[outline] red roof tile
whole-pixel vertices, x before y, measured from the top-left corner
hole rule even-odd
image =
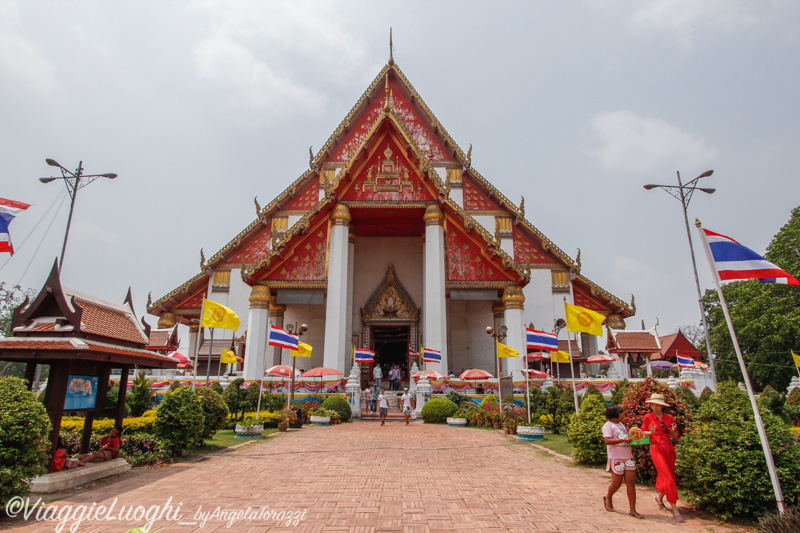
[[[95,302],[76,297],[74,301],[83,309],[82,318],[82,325],[81,329],[83,332],[115,339],[138,343],[147,344],[148,340],[142,333],[134,321],[132,315],[121,310],[103,306]]]
[[[630,332],[620,331],[615,333],[616,351],[621,352],[650,353],[661,353],[656,339],[653,334],[643,331],[634,331]]]

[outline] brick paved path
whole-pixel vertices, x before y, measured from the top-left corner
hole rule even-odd
[[[563,531],[572,532],[709,532],[740,531],[683,508],[686,523],[677,525],[668,513],[659,512],[648,489],[638,487],[639,510],[647,519],[637,520],[622,512],[604,512],[601,502],[609,480],[602,470],[578,467],[497,431],[426,425],[393,423],[382,427],[375,423],[358,422],[328,427],[309,427],[278,435],[239,448],[231,452],[143,472],[86,490],[65,492],[62,499],[50,505],[109,504],[116,495],[119,505],[162,505],[169,496],[181,503],[182,522],[193,522],[198,507],[211,512],[215,507],[236,511],[265,506],[277,510],[307,510],[305,519],[294,528],[273,520],[234,522],[231,531],[368,532],[376,531],[437,532]],[[204,527],[161,520],[149,531],[228,531],[224,522],[210,519]],[[77,531],[125,531],[143,522],[83,523]],[[54,531],[55,523],[16,524],[15,531]],[[623,487],[615,500],[618,510],[628,509]]]

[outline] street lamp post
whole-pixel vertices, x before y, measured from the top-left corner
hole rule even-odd
[[[696,264],[687,212],[688,206],[694,191],[699,190],[708,194],[713,194],[716,189],[710,188],[698,187],[698,180],[713,175],[713,170],[708,170],[685,184],[681,180],[680,173],[677,171],[677,177],[678,185],[647,184],[642,187],[647,190],[651,190],[657,188],[664,190],[681,202],[687,235],[690,247],[690,251],[698,299],[701,315],[707,349],[709,364],[712,376],[712,380],[715,387],[717,381],[714,360],[712,353],[710,339],[702,296]]]
[[[507,335],[507,326],[503,325],[499,327],[499,331],[495,331],[492,327],[487,327],[485,331],[489,335],[495,339],[494,352],[497,365],[498,391],[498,395],[500,411],[502,414],[503,410],[501,382],[500,383],[501,376],[501,364],[497,349],[497,343],[505,339]]]
[[[53,159],[47,158],[46,163],[61,170],[62,177],[43,177],[39,179],[43,183],[49,183],[59,179],[63,180],[71,199],[69,215],[59,263],[59,269],[63,268],[63,261],[67,242],[69,234],[74,207],[78,190],[86,186],[98,178],[116,179],[117,174],[113,173],[90,175],[83,174],[82,160],[79,165],[75,173],[68,170]]]

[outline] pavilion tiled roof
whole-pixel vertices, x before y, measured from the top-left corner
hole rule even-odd
[[[86,333],[137,343],[148,343],[148,339],[137,325],[132,313],[120,309],[104,306],[99,303],[76,297],[74,302],[83,309],[81,325],[81,330]]]
[[[660,353],[661,350],[657,335],[653,330],[648,330],[630,331],[609,329],[615,346],[609,350],[615,353]]]
[[[175,368],[178,362],[174,359],[157,354],[143,348],[126,347],[78,337],[9,337],[0,339],[0,348],[9,360],[16,360],[20,357],[14,357],[14,351],[20,354],[36,352],[37,358],[45,360],[52,356],[65,352],[72,354],[77,354],[77,359],[95,360],[105,360],[104,354],[110,354],[134,358],[136,363],[145,367],[152,367]]]

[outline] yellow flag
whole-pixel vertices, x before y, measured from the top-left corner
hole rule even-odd
[[[556,352],[554,350],[551,354],[551,361],[561,363],[570,363],[570,358],[569,353],[564,351],[560,351]]]
[[[311,357],[312,350],[312,346],[302,342],[298,342],[299,348],[296,350],[291,351],[291,355],[297,357]]]
[[[567,329],[571,332],[581,332],[599,336],[603,336],[602,325],[606,317],[600,313],[578,306],[571,305],[564,302],[566,314]]]
[[[234,351],[223,349],[221,353],[221,363],[230,363],[234,364],[239,362],[239,358],[235,355]]]
[[[236,314],[230,309],[222,305],[204,298],[201,323],[201,327],[229,329],[236,331],[240,325],[240,320]]]
[[[509,346],[497,342],[497,353],[499,358],[515,357],[519,357],[519,351]]]
[[[800,368],[800,356],[799,356],[792,351],[791,353],[796,367]]]

